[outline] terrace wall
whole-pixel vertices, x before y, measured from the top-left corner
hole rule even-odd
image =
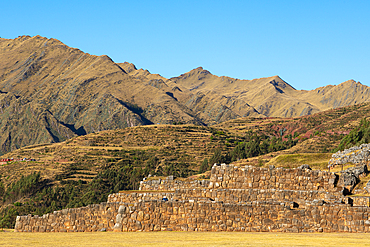
[[[164,179],[159,178],[153,179],[155,178],[148,179],[140,182],[140,186],[139,190],[148,191],[175,191],[176,189],[189,188],[189,189],[196,188],[207,188],[209,185],[210,181],[208,180],[189,179],[183,180],[176,180],[171,176],[168,177]]]
[[[219,201],[231,203],[244,203],[254,201],[263,201],[267,200],[272,201],[289,201],[298,203],[301,207],[307,201],[320,200],[324,200],[327,202],[344,202],[348,201],[340,193],[334,194],[328,192],[315,190],[309,191],[286,190],[266,189],[205,189],[197,188],[195,189],[177,189],[172,192],[157,192],[153,191],[126,193],[117,193],[109,195],[108,202],[120,202],[118,203],[127,202],[137,202],[147,200],[160,200],[165,197],[172,201],[181,200],[202,200]]]
[[[351,197],[350,195],[349,199],[350,197],[352,201],[352,205],[355,206],[361,206],[370,207],[370,197],[368,196],[355,196]]]
[[[35,216],[29,215],[16,217],[15,231],[20,232],[85,232],[98,231],[104,229],[107,231],[113,231],[116,216],[119,208],[119,204],[113,203],[103,203],[99,204],[90,205],[86,207],[66,209],[43,215],[44,216]]]
[[[47,231],[99,231],[103,226],[109,231],[201,231],[248,231],[257,232],[261,231],[292,232],[369,232],[370,222],[370,207],[353,207],[343,204],[325,204],[314,202],[305,204],[305,209],[291,208],[290,204],[275,202],[254,202],[242,204],[237,204],[214,202],[198,202],[180,201],[176,202],[150,201],[143,201],[139,203],[122,203],[117,211],[118,204],[105,204],[101,206],[72,209],[61,211],[41,217],[35,216],[26,216],[18,217],[15,230],[37,232]],[[95,221],[94,216],[98,217]]]
[[[325,171],[319,171],[304,169],[266,168],[261,168],[252,166],[238,167],[230,166],[232,165],[221,164],[220,166],[216,165],[213,166],[211,172],[210,180],[205,180],[189,179],[185,181],[169,179],[153,179],[142,181],[140,185],[140,189],[145,191],[152,190],[158,191],[163,190],[169,190],[174,191],[177,189],[189,188],[187,189],[202,188],[209,188],[250,189],[269,189],[292,190],[300,190],[304,191],[318,190],[336,193],[341,191],[342,187],[336,186],[338,178],[334,173]]]
[[[315,190],[320,190],[330,192],[338,192],[343,188],[339,187],[336,187],[337,177],[334,173],[325,171],[318,171],[306,169],[299,169],[271,168],[273,169],[249,166],[241,167],[236,167],[228,165],[223,165],[219,166],[212,166],[209,188],[225,188],[240,189],[238,188],[269,189],[296,190],[304,190],[308,191]]]
[[[370,210],[367,197],[344,197],[341,188],[336,186],[337,178],[333,173],[321,171],[313,171],[305,169],[259,168],[249,166],[239,167],[223,165],[212,167],[210,180],[174,180],[173,178],[144,180],[141,184],[142,191],[129,193],[118,193],[108,196],[108,203],[104,203],[75,209],[66,209],[42,216],[18,216],[16,221],[15,230],[29,232],[55,232],[98,231],[102,230],[111,231],[168,231],[172,230],[181,231],[254,231],[309,232],[370,232]],[[170,201],[161,201],[165,195]]]

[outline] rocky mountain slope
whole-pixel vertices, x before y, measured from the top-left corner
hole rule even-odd
[[[209,71],[198,68],[174,78],[167,79],[161,76],[142,69],[138,69],[131,63],[116,63],[106,56],[95,56],[67,46],[55,39],[49,39],[38,36],[33,37],[22,36],[15,39],[0,39],[0,154],[31,144],[60,142],[72,137],[105,130],[157,123],[166,124],[177,122],[201,125],[211,125],[242,117],[292,117],[311,114],[324,110],[369,101],[370,95],[368,87],[353,81],[348,81],[336,86],[328,86],[309,91],[296,90],[277,76],[251,80],[242,80],[212,75]]]
[[[48,39],[37,36],[35,37],[20,37],[14,40],[0,39],[0,115],[0,149],[3,153],[22,146],[38,143],[58,142],[74,136],[109,129],[115,129],[147,124],[155,122],[168,123],[175,121],[180,121],[197,124],[203,124],[190,109],[184,106],[161,90],[148,85],[150,76],[146,76],[144,80],[130,75],[106,56],[95,56],[84,53],[80,50],[71,48],[54,39]]]
[[[327,86],[308,91],[304,90],[297,90],[283,80],[278,76],[249,80],[241,80],[223,76],[219,77],[214,75],[200,67],[178,77],[169,79],[169,81],[174,82],[178,85],[186,88],[194,94],[193,99],[183,102],[192,109],[202,111],[201,105],[205,105],[209,106],[210,102],[217,102],[227,107],[239,117],[249,116],[280,117],[294,117],[308,115],[333,108],[358,104],[369,101],[370,97],[369,87],[357,82],[350,80],[342,83],[337,86]]]

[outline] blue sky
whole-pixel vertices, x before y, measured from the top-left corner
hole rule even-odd
[[[70,46],[95,55],[108,55],[116,62],[132,62],[139,68],[143,68],[168,78],[176,76],[200,66],[219,76],[223,75],[241,79],[252,79],[277,75],[297,89],[312,89],[330,84],[336,85],[352,78],[370,87],[370,48],[370,1],[317,0],[273,1],[191,1],[109,1],[15,1],[3,1],[0,8],[0,38],[14,38],[21,35],[39,35],[50,38],[55,38]]]

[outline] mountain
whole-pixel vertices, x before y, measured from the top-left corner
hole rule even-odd
[[[77,49],[71,48],[54,39],[49,39],[38,36],[33,37],[23,36],[13,40],[0,39],[0,116],[0,149],[2,153],[31,144],[57,142],[65,140],[74,136],[109,129],[118,129],[133,126],[155,123],[171,123],[175,121],[198,124],[204,124],[192,111],[158,88],[149,85],[150,81],[150,76],[143,73],[144,79],[137,76],[132,76],[106,56],[95,56],[84,53]]]
[[[72,48],[55,39],[50,39],[39,36],[21,36],[15,39],[0,39],[0,155],[24,146],[41,143],[51,143],[63,141],[73,137],[104,130],[115,129],[151,124],[164,124],[181,123],[201,125],[211,125],[242,117],[292,117],[312,114],[325,110],[369,101],[369,88],[355,81],[348,81],[336,86],[328,86],[309,91],[296,90],[278,76],[249,80],[241,80],[223,76],[219,77],[200,67],[174,78],[165,78],[157,74],[151,74],[148,70],[138,69],[131,63],[115,63],[107,56],[96,56],[85,53],[78,49]]]
[[[219,77],[211,74],[210,72],[200,67],[178,77],[168,79],[171,81],[188,89],[194,94],[203,96],[184,103],[192,109],[195,109],[205,101],[208,106],[210,101],[217,102],[226,106],[239,117],[252,116],[275,117],[294,117],[307,115],[326,110],[339,107],[353,105],[369,101],[370,97],[370,92],[369,87],[357,82],[350,80],[342,83],[337,86],[327,86],[308,91],[304,90],[297,90],[283,80],[278,76],[249,80],[241,80],[223,76]],[[198,104],[192,104],[195,100]]]

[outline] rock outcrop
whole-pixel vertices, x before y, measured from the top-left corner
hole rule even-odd
[[[359,181],[361,176],[365,176],[369,173],[368,169],[367,164],[370,160],[370,144],[363,144],[359,146],[355,146],[345,150],[334,153],[331,158],[328,165],[329,169],[337,165],[353,164],[357,165],[355,167],[351,167],[343,171],[340,171],[340,176],[338,181],[338,185],[343,187],[346,194],[351,193]],[[365,191],[369,193],[369,189],[366,184],[364,188]]]
[[[365,164],[354,167],[352,167],[340,172],[341,174],[339,178],[338,185],[344,187],[350,192],[351,192],[358,183],[360,178],[360,176],[366,176],[368,172],[368,169],[366,164]]]
[[[348,149],[342,150],[344,151],[339,151],[333,154],[332,157],[329,162],[329,167],[332,167],[336,165],[342,165],[348,163],[358,164],[363,163],[370,161],[370,144],[363,144],[359,146],[355,146]]]

